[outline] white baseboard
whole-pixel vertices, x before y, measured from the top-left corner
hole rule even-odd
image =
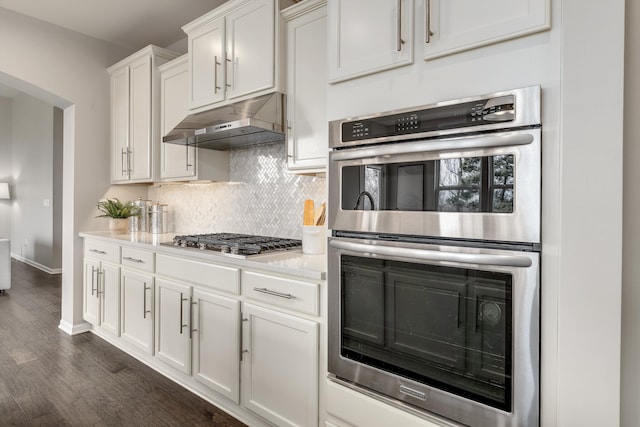
[[[16,254],[12,253],[11,257],[19,261],[23,262],[49,274],[61,274],[63,269],[59,268],[55,268],[53,269],[45,266],[34,261],[20,256]]]
[[[89,323],[85,322],[78,324],[74,325],[61,319],[60,321],[59,328],[69,335],[74,335],[87,332],[91,330],[91,326]]]

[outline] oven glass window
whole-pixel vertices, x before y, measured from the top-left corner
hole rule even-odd
[[[512,276],[505,273],[384,260],[341,255],[341,356],[507,411],[511,411],[512,363]]]
[[[471,157],[402,163],[392,163],[368,165],[346,166],[342,168],[342,210],[386,210],[413,211],[513,213],[514,187],[514,155],[500,155],[498,156]]]

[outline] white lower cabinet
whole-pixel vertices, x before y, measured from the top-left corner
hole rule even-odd
[[[240,402],[240,364],[240,304],[238,300],[195,289],[193,293],[193,317],[195,330],[193,336],[193,376],[196,380],[205,385],[236,403]]]
[[[225,297],[176,282],[158,278],[156,282],[156,338],[155,357],[187,375],[192,375],[194,379],[236,403],[239,403],[239,393],[240,303],[237,299]]]
[[[120,246],[114,245],[92,240],[85,241],[83,309],[83,318],[91,324],[116,336],[120,335],[120,268],[118,264],[120,256]]]
[[[279,426],[314,426],[318,424],[318,323],[251,304],[245,304],[243,310],[242,398],[244,406],[271,422]]]
[[[154,338],[153,334],[154,320],[154,280],[153,276],[149,274],[122,268],[121,271],[121,309],[122,313],[121,320],[121,336],[123,340],[150,354],[154,352]]]
[[[164,362],[188,375],[191,373],[191,345],[192,323],[190,316],[191,310],[191,287],[162,279],[157,278],[155,283],[156,287],[155,294],[156,321],[155,336],[155,356]]]
[[[134,244],[110,244],[98,239],[85,239],[83,318],[93,325],[92,331],[177,382],[253,426],[319,426],[319,331],[321,323],[320,302],[321,282],[259,270],[255,271],[238,266],[201,259],[178,256],[162,251],[157,252]]]
[[[95,326],[99,326],[103,329],[115,335],[119,335],[120,331],[120,270],[118,266],[91,259],[85,259],[84,266],[84,283],[83,316],[85,320]]]

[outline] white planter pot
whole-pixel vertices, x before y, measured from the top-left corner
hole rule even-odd
[[[109,218],[109,228],[111,233],[114,234],[119,234],[126,233],[128,228],[128,219],[126,218]]]

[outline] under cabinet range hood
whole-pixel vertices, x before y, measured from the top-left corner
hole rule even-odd
[[[182,120],[176,127],[163,138],[163,142],[184,145],[194,145],[199,148],[225,150],[266,143],[283,142],[285,138],[285,94],[276,92],[201,112],[189,115]]]

